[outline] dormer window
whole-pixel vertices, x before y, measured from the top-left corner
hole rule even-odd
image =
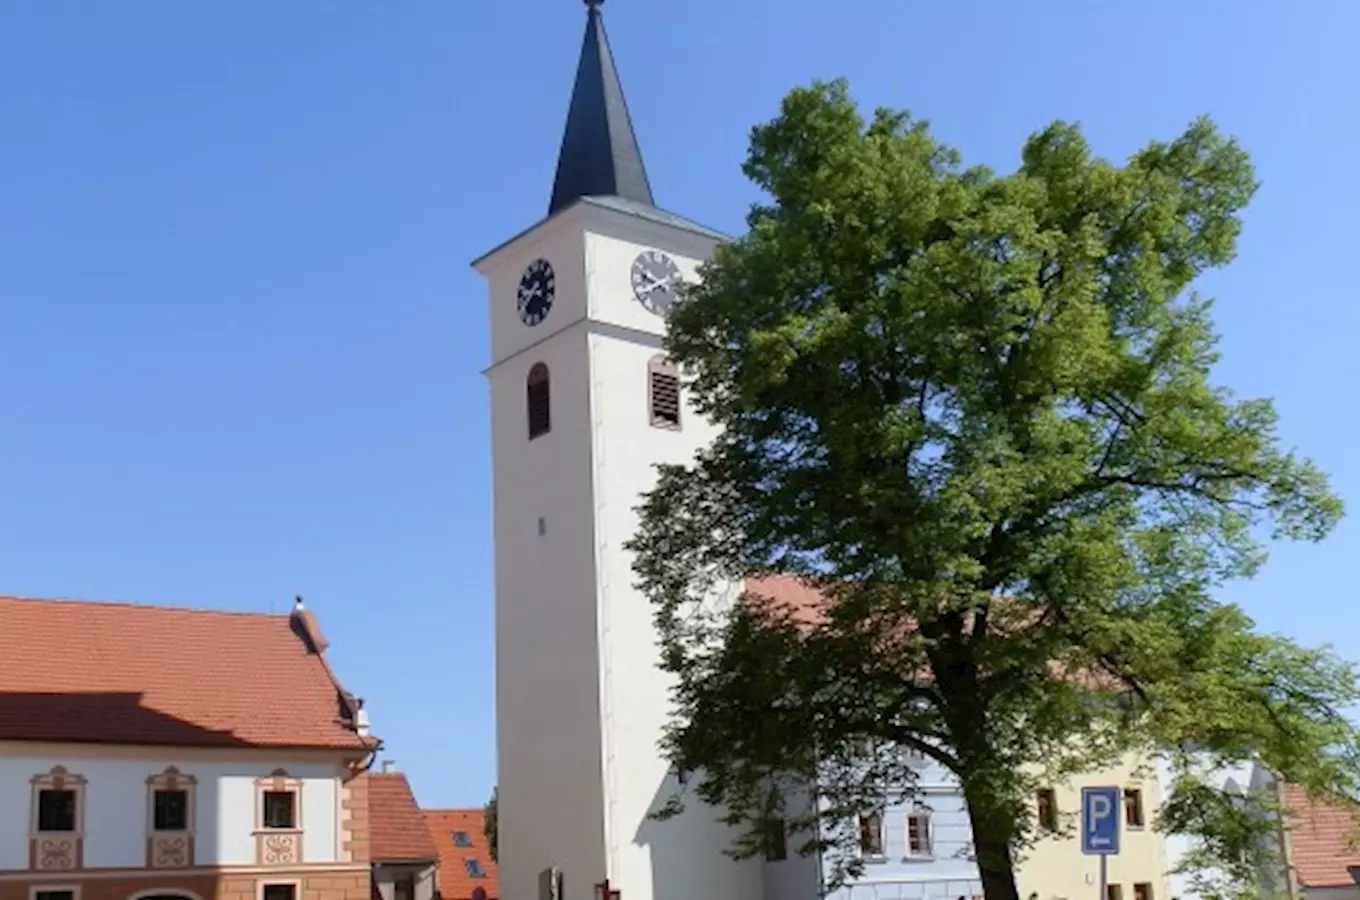
[[[547,366],[541,362],[533,365],[529,372],[526,382],[526,400],[528,424],[528,438],[532,440],[550,432],[551,428],[551,402],[550,375]]]
[[[649,361],[648,370],[648,385],[650,420],[652,427],[679,430],[681,422],[680,382],[678,370],[675,365],[663,356],[658,356]]]

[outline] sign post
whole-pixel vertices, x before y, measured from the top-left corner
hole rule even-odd
[[[1119,854],[1121,833],[1120,826],[1121,791],[1119,787],[1088,787],[1082,789],[1081,829],[1082,852],[1087,855],[1096,855],[1100,857],[1099,900],[1107,900],[1108,888],[1108,856]]]

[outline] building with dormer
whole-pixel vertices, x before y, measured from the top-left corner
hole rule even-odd
[[[299,603],[290,615],[266,615],[85,602],[0,598],[0,900],[369,900],[372,892],[366,771],[380,742],[370,735],[361,702],[343,688],[325,659],[327,645],[314,616]]]

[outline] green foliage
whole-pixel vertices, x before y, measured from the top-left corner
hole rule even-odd
[[[1356,794],[1356,731],[1337,712],[1360,697],[1352,668],[1330,655],[1258,633],[1238,607],[1214,599],[1220,586],[1258,570],[1267,538],[1321,540],[1343,513],[1315,466],[1280,447],[1271,402],[1239,399],[1209,379],[1217,358],[1210,302],[1188,291],[1197,276],[1234,258],[1241,212],[1257,188],[1247,154],[1203,119],[1173,141],[1152,143],[1121,167],[1094,157],[1077,127],[1058,122],[1027,141],[1017,173],[970,168],[906,114],[881,109],[866,123],[841,82],[792,91],[777,119],[754,130],[744,171],[768,196],[750,212],[748,235],[720,248],[671,317],[667,350],[689,375],[689,397],[724,430],[690,467],[664,466],[633,543],[640,583],[653,604],[679,707],[666,748],[702,798],[722,805],[746,831],[732,852],[755,855],[770,816],[783,816],[800,851],[831,850],[830,885],[856,870],[853,817],[881,801],[884,783],[912,791],[910,771],[888,746],[914,747],[955,772],[967,797],[987,900],[1013,900],[1013,859],[1033,837],[1033,789],[1063,775],[1111,764],[1127,753],[1162,751],[1180,777],[1161,827],[1203,837],[1201,857],[1240,883],[1263,852],[1267,816],[1237,814],[1197,771],[1252,760],[1319,794]],[[768,605],[710,603],[715,585],[770,573],[796,575],[822,587],[829,604],[817,620],[769,612]]]
[[[493,793],[484,808],[484,834],[488,842],[490,855],[493,861],[498,861],[498,787],[493,787]]]

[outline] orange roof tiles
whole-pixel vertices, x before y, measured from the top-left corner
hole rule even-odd
[[[484,834],[485,816],[483,809],[468,810],[424,810],[425,823],[438,851],[439,860],[438,887],[443,900],[470,900],[475,890],[480,887],[486,892],[487,900],[498,900],[498,867],[491,858],[489,844]],[[485,875],[481,878],[472,877],[467,868],[468,859],[476,859]],[[469,846],[459,846],[455,839],[455,833],[466,836]]]
[[[1360,810],[1348,810],[1341,806],[1324,804],[1310,800],[1302,788],[1287,784],[1283,790],[1283,799],[1288,819],[1288,838],[1295,872],[1300,884],[1306,888],[1350,887],[1355,884],[1348,870],[1351,866],[1360,866],[1360,849],[1354,845],[1355,838],[1360,835]]]
[[[0,598],[0,739],[192,746],[310,747],[359,750],[377,746],[376,739],[360,737],[343,717],[341,689],[321,654],[314,652],[310,642],[325,643],[310,616],[247,614],[77,601]]]
[[[418,805],[404,774],[392,772],[367,774],[371,851],[372,860],[379,863],[396,862],[431,861],[439,857]]]

